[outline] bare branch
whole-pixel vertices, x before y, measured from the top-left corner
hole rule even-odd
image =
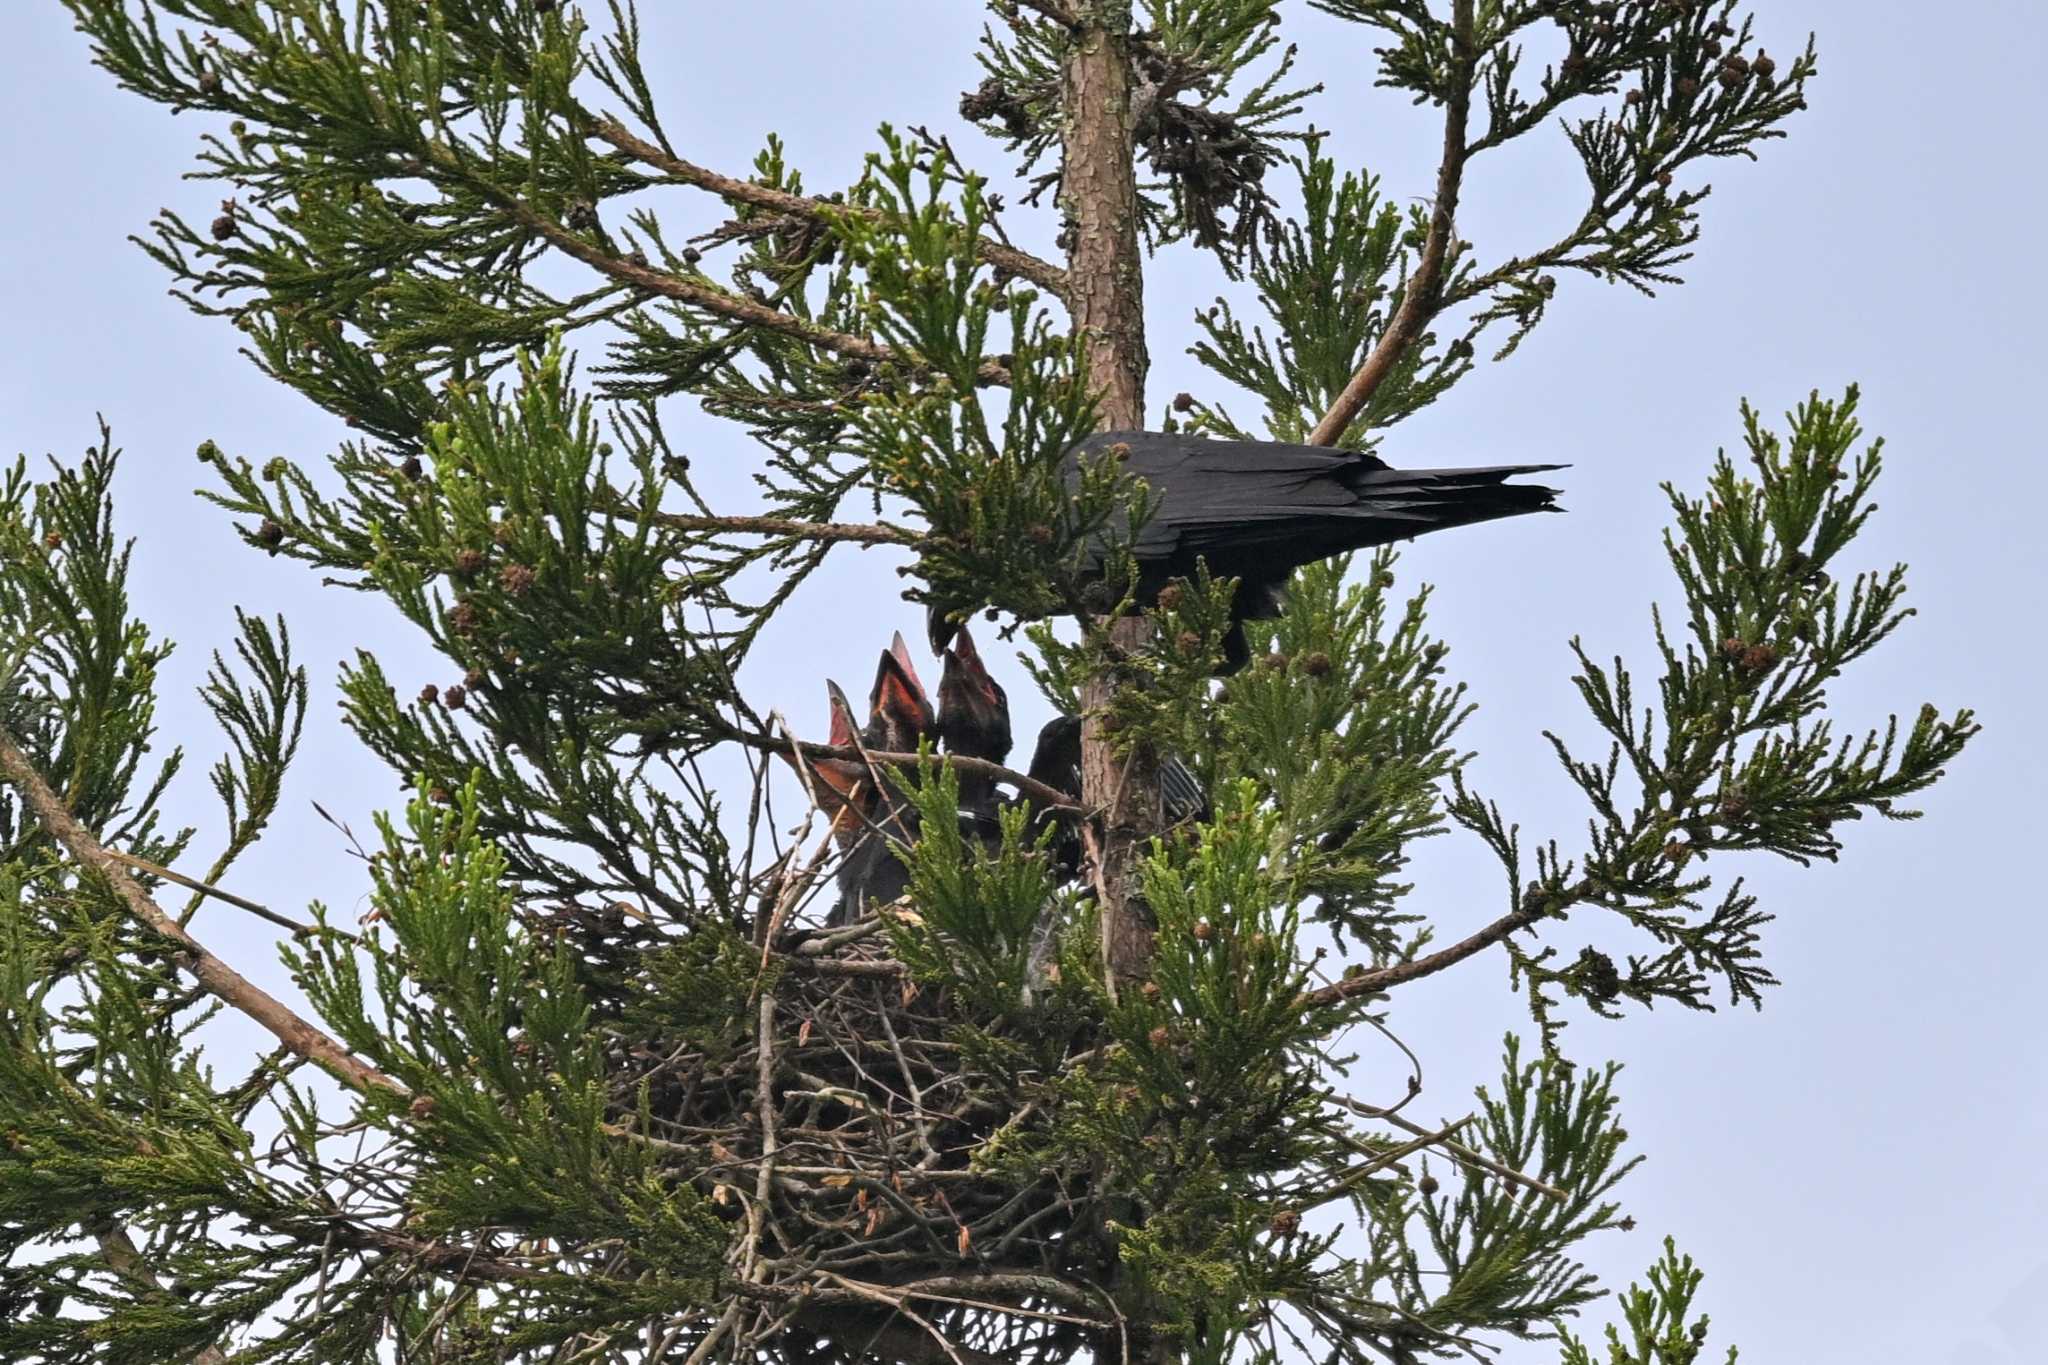
[[[146,874],[165,880],[239,908],[302,937],[323,933],[354,942],[355,936],[339,929],[325,929],[298,921],[208,883],[187,876],[174,870],[117,850],[105,849],[105,855]]]
[[[1537,1191],[1560,1203],[1569,1197],[1565,1191],[1490,1159],[1472,1148],[1444,1136],[1437,1144],[1461,1163],[1485,1170],[1508,1182]],[[1331,1101],[1362,1116],[1390,1123],[1418,1137],[1432,1136],[1430,1130],[1390,1109],[1372,1105],[1332,1092],[1327,1096]]]
[[[1548,903],[1538,907],[1517,909],[1456,944],[1426,957],[1349,977],[1301,996],[1298,1002],[1302,1008],[1319,1008],[1378,993],[1388,988],[1440,972],[1502,940],[1512,933],[1532,925],[1551,910]]]
[[[673,529],[693,531],[718,531],[830,542],[849,542],[867,545],[916,545],[922,538],[919,533],[891,526],[874,524],[809,522],[773,517],[735,516],[714,517],[657,512],[652,519],[656,524]]]
[[[358,1060],[339,1043],[212,954],[143,890],[124,865],[83,828],[36,770],[9,733],[0,728],[0,773],[15,785],[45,830],[81,864],[104,875],[133,919],[180,949],[177,960],[208,992],[266,1028],[295,1054],[317,1063],[357,1090],[406,1094],[400,1083]]]
[[[1445,126],[1435,201],[1421,259],[1403,290],[1402,301],[1376,345],[1308,437],[1308,444],[1334,447],[1392,373],[1408,349],[1440,307],[1439,290],[1455,227],[1455,217],[1467,152],[1465,141],[1472,81],[1473,0],[1455,0],[1453,21],[1456,56],[1446,103]]]
[[[989,761],[965,755],[945,753],[922,754],[868,750],[856,745],[837,746],[783,739],[736,730],[726,736],[733,741],[761,751],[785,754],[796,753],[815,761],[821,759],[864,764],[871,759],[875,764],[896,767],[912,767],[928,762],[950,767],[957,771],[1012,785],[1018,792],[1055,809],[1076,813],[1084,808],[1057,789],[1017,771]]]
[[[872,219],[880,216],[873,212],[789,192],[732,177],[678,158],[631,132],[616,120],[606,119],[599,122],[593,132],[615,148],[681,182],[701,188],[731,202],[742,203],[818,222],[828,222],[832,217],[851,215]],[[996,269],[1037,284],[1064,299],[1068,281],[1066,272],[1056,265],[1009,246],[983,238],[976,243],[978,257]]]

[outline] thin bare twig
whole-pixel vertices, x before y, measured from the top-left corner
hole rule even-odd
[[[1473,1121],[1475,1116],[1468,1115],[1438,1130],[1423,1130],[1410,1141],[1377,1155],[1342,1174],[1334,1184],[1308,1205],[1301,1206],[1304,1210],[1341,1197],[1350,1189],[1365,1178],[1427,1148],[1448,1143],[1456,1132]]]
[[[995,763],[967,755],[940,753],[924,754],[871,750],[852,745],[838,746],[786,739],[735,730],[726,737],[747,747],[783,754],[796,753],[812,760],[837,760],[843,762],[909,767],[928,762],[949,766],[958,771],[1011,785],[1020,793],[1054,809],[1079,813],[1083,808],[1059,790],[1022,773]]]
[[[1489,1158],[1470,1147],[1444,1136],[1436,1143],[1461,1163],[1485,1170],[1512,1184],[1535,1190],[1559,1202],[1565,1202],[1569,1196],[1565,1191]],[[1390,1109],[1372,1105],[1331,1091],[1327,1099],[1362,1116],[1390,1123],[1416,1136],[1429,1136],[1431,1131]]]
[[[343,930],[320,927],[298,921],[208,883],[190,877],[171,869],[117,850],[104,849],[105,856],[115,859],[132,868],[234,906],[305,938],[324,933],[352,942],[356,941],[355,936]]]

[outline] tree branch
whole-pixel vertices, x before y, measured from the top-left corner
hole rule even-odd
[[[758,328],[796,339],[812,346],[876,363],[898,363],[921,369],[922,365],[886,344],[831,329],[750,299],[617,256],[588,242],[516,198],[494,194],[507,214],[566,254],[623,283]],[[1011,381],[1008,368],[990,359],[977,367],[977,379],[990,384],[1007,385]]]
[[[1447,94],[1445,125],[1435,201],[1421,259],[1403,291],[1402,302],[1376,344],[1306,440],[1308,444],[1328,447],[1338,442],[1394,371],[1410,346],[1438,310],[1440,286],[1455,227],[1455,217],[1466,157],[1466,132],[1472,83],[1473,0],[1455,0],[1452,19],[1454,54],[1451,86]]]
[[[1436,1143],[1461,1163],[1487,1171],[1508,1182],[1537,1191],[1558,1202],[1565,1202],[1569,1197],[1565,1191],[1493,1160],[1466,1145],[1446,1137]],[[1431,1136],[1431,1130],[1406,1118],[1393,1110],[1365,1103],[1332,1091],[1327,1097],[1333,1102],[1362,1116],[1389,1123],[1419,1137]]]
[[[308,937],[323,932],[354,942],[355,936],[338,929],[323,929],[293,919],[208,883],[187,876],[174,870],[117,850],[103,849],[105,856],[114,859],[131,868],[187,888],[207,897],[220,900],[302,937]]]
[[[1541,906],[1515,910],[1454,945],[1425,957],[1345,978],[1331,985],[1303,994],[1297,1002],[1301,1008],[1320,1008],[1376,993],[1395,986],[1440,972],[1504,939],[1514,932],[1529,927],[1550,912],[1552,906],[1547,902]]]
[[[830,542],[849,542],[867,545],[916,545],[922,538],[919,533],[891,526],[873,524],[808,522],[774,517],[740,516],[703,516],[657,512],[652,519],[656,524],[673,529],[693,531],[718,531]]]
[[[742,203],[817,222],[829,222],[833,216],[854,215],[874,221],[879,213],[796,194],[725,175],[672,155],[630,131],[614,119],[602,119],[593,130],[598,137],[619,150],[678,181],[700,188],[731,202]],[[1043,287],[1064,300],[1068,283],[1067,273],[1058,266],[1004,244],[983,238],[976,242],[977,256],[990,266]]]
[[[294,1053],[320,1065],[357,1090],[406,1094],[401,1084],[355,1058],[338,1042],[217,958],[150,898],[122,863],[85,830],[35,769],[8,732],[0,728],[0,775],[11,781],[45,830],[83,866],[97,871],[108,881],[133,919],[181,950],[176,959],[208,992],[263,1026]]]
[[[169,1299],[161,1281],[145,1260],[124,1227],[117,1222],[97,1232],[96,1239],[100,1247],[102,1259],[116,1275],[144,1288],[155,1298]],[[192,1357],[193,1365],[226,1365],[227,1357],[216,1347],[209,1344]]]

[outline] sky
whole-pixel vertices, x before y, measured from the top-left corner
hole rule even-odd
[[[1436,584],[1433,625],[1480,710],[1465,732],[1476,784],[1535,836],[1582,840],[1584,819],[1540,732],[1588,738],[1566,642],[1651,667],[1648,604],[1675,596],[1659,543],[1666,480],[1697,490],[1718,447],[1738,443],[1740,399],[1774,418],[1809,394],[1862,385],[1865,427],[1887,441],[1879,513],[1849,559],[1872,569],[1907,561],[1917,618],[1834,689],[1839,724],[1866,727],[1922,704],[1975,707],[1986,731],[1911,823],[1851,826],[1840,864],[1806,869],[1751,859],[1739,869],[1779,919],[1766,930],[1768,964],[1784,980],[1760,1010],[1634,1012],[1618,1023],[1572,1013],[1564,1043],[1579,1061],[1615,1060],[1632,1145],[1650,1158],[1620,1191],[1638,1226],[1587,1245],[1586,1261],[1616,1288],[1650,1264],[1667,1233],[1703,1265],[1714,1336],[1754,1361],[2031,1365],[2048,1360],[2048,1058],[2038,1020],[2048,949],[2039,863],[2048,721],[2041,697],[2044,470],[2037,405],[2048,294],[2038,267],[2048,12],[2020,0],[1780,0],[1761,8],[1764,45],[1783,57],[1817,33],[1822,65],[1805,114],[1756,162],[1714,163],[1699,255],[1658,299],[1580,278],[1564,281],[1549,319],[1517,353],[1390,434],[1381,452],[1396,465],[1566,461],[1569,514],[1424,540],[1405,556],[1402,581]],[[363,909],[364,880],[312,800],[364,830],[402,791],[335,719],[337,664],[368,644],[399,680],[452,681],[392,612],[243,547],[222,512],[196,499],[198,442],[318,465],[344,432],[235,352],[239,333],[168,298],[166,276],[128,240],[163,205],[205,221],[221,189],[186,180],[201,125],[115,90],[55,2],[0,10],[0,151],[13,170],[0,239],[0,448],[75,460],[104,414],[127,453],[117,487],[120,525],[136,537],[134,599],[152,628],[182,643],[168,670],[161,735],[192,750],[173,814],[218,832],[202,773],[218,743],[192,693],[240,607],[286,616],[315,690],[307,741],[272,834],[237,869],[232,889],[288,911],[321,899],[345,916]],[[750,6],[646,6],[650,74],[677,144],[697,162],[740,173],[772,130],[814,187],[845,183],[884,121],[956,129],[982,10],[966,2],[766,0]],[[888,631],[918,624],[882,552],[852,556],[843,591],[801,595],[750,667],[755,700],[821,732],[823,670],[861,687]],[[1370,35],[1295,4],[1283,6],[1339,165],[1368,168],[1404,199],[1430,189],[1431,116],[1373,90]],[[1454,1117],[1495,1073],[1502,1033],[1527,1027],[1497,953],[1399,992],[1391,1022],[1425,1063],[1425,1108]],[[1553,132],[1468,178],[1460,232],[1493,257],[1536,244],[1574,212],[1576,168]],[[1154,410],[1177,389],[1228,398],[1184,353],[1191,317],[1222,285],[1208,262],[1176,250],[1147,277]],[[1498,869],[1469,837],[1425,845],[1413,901],[1453,940],[1501,913]],[[737,501],[755,453],[739,432],[682,420],[685,449]],[[254,921],[201,918],[210,948],[294,999]],[[1366,1052],[1353,1081],[1362,1097],[1398,1092],[1400,1059]],[[675,201],[670,240],[716,213],[701,197]],[[1002,657],[1024,735],[1036,728],[1022,669]],[[970,162],[1000,171],[1001,152],[971,130],[955,137]],[[1050,228],[1013,209],[1011,232],[1049,254]],[[1569,955],[1585,940],[1576,921],[1552,939]],[[1508,1362],[1552,1360],[1554,1349],[1515,1348]]]

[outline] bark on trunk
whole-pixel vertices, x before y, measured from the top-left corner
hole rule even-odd
[[[1063,65],[1064,153],[1061,205],[1070,225],[1068,304],[1084,335],[1090,377],[1100,399],[1098,429],[1142,428],[1144,420],[1144,384],[1147,368],[1132,119],[1131,8],[1129,0],[1097,0],[1077,8],[1083,19]],[[1084,688],[1083,789],[1085,803],[1105,813],[1097,846],[1104,955],[1111,984],[1144,975],[1152,947],[1152,919],[1131,885],[1135,851],[1161,824],[1155,758],[1143,752],[1119,761],[1101,732],[1098,716],[1117,684],[1105,673]],[[1144,619],[1126,619],[1113,626],[1112,637],[1122,649],[1141,647],[1151,628]]]

